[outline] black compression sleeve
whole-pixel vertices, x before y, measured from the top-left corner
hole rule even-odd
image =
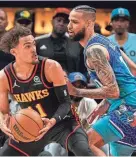
[[[71,104],[71,100],[67,89],[67,85],[62,85],[64,86],[60,86],[54,87],[55,93],[59,101],[60,105],[55,113],[52,118],[55,118],[56,120],[56,122],[58,122],[65,118],[65,116],[69,113]]]

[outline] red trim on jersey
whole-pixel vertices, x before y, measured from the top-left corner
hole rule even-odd
[[[71,135],[80,127],[81,127],[79,119],[79,117],[75,111],[74,106],[71,106],[71,110],[73,115],[74,116],[77,123],[77,125],[75,129],[67,136],[65,144],[66,149],[68,152],[68,140]]]
[[[74,104],[71,105],[71,109],[73,116],[74,116],[76,121],[78,125],[81,125],[80,122],[78,114],[76,113]]]
[[[5,73],[8,78],[9,85],[10,89],[10,92],[13,93],[12,82],[11,78],[7,69],[5,67],[4,69]]]
[[[68,152],[68,140],[71,135],[81,126],[79,125],[77,125],[75,129],[67,136],[65,144],[66,149]]]
[[[24,80],[20,80],[16,75],[14,71],[13,66],[14,65],[10,64],[10,69],[14,77],[15,77],[18,82],[27,83],[31,81],[35,75],[38,67],[38,64],[36,64],[32,72],[32,74],[28,79]]]
[[[9,146],[13,147],[15,149],[21,153],[26,156],[31,156],[29,155],[17,147],[12,144],[11,145],[11,141],[10,143],[11,139],[9,139]]]
[[[53,87],[49,87],[44,81],[43,76],[44,67],[45,59],[42,60],[41,71],[41,80],[43,84],[46,88],[51,88]]]

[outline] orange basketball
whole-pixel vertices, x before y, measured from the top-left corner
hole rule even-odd
[[[39,135],[39,131],[43,128],[43,122],[39,114],[35,110],[26,108],[27,109],[22,109],[20,110],[15,114],[11,116],[10,123],[10,128],[12,133],[16,140],[17,139],[18,141],[25,142],[30,142],[34,141],[37,136]]]

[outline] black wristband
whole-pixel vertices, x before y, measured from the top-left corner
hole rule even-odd
[[[55,113],[52,118],[55,118],[56,120],[56,122],[58,122],[64,119],[71,109],[70,106],[71,108],[71,100],[67,89],[67,85],[63,85],[65,86],[59,86],[54,88],[56,95],[60,104],[60,105]]]

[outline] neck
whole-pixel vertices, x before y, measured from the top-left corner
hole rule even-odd
[[[89,33],[86,33],[84,38],[78,42],[83,46],[84,47],[85,47],[88,41],[91,37],[95,35],[95,32],[93,31]]]
[[[16,61],[13,66],[14,66],[15,71],[17,76],[22,79],[26,79],[30,77],[28,76],[30,76],[35,65],[31,64],[23,64],[25,63],[21,64],[20,60],[19,62],[17,61]]]
[[[57,38],[59,37],[55,34],[57,33],[52,32],[52,36],[53,38]]]

